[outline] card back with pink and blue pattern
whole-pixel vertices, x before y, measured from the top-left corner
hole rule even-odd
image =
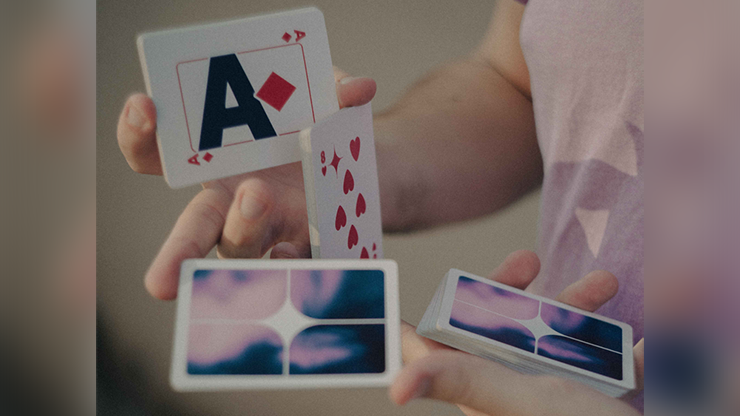
[[[262,260],[188,260],[182,267],[171,380],[176,390],[265,389],[366,386],[388,385],[400,365],[397,267],[393,261],[381,260],[344,261]]]
[[[419,334],[458,349],[500,362],[522,372],[533,374],[550,374],[570,378],[587,384],[613,396],[619,396],[635,388],[634,363],[632,347],[632,328],[627,324],[572,307],[568,305],[452,268],[445,277],[417,329]]]

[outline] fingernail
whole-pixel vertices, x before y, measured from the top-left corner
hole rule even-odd
[[[286,259],[290,259],[299,258],[300,254],[294,245],[286,242],[281,242],[276,245],[273,249],[273,254],[274,252],[277,258]]]
[[[261,201],[245,194],[242,198],[240,209],[242,215],[244,219],[249,220],[255,220],[261,217],[264,213],[266,209],[266,205]]]
[[[416,388],[409,398],[409,401],[419,398],[427,396],[430,390],[431,386],[431,380],[428,378],[424,378],[417,384]]]
[[[344,78],[343,78],[338,82],[342,85],[347,84],[351,82],[360,78],[362,77],[355,77],[349,76]]]
[[[144,116],[142,112],[133,105],[130,105],[128,109],[127,119],[127,123],[131,126],[141,129],[145,126],[146,122],[146,118]]]

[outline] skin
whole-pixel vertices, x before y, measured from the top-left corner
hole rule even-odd
[[[543,167],[536,136],[528,72],[520,47],[518,34],[524,6],[512,0],[498,1],[490,27],[479,47],[469,57],[431,72],[400,99],[390,110],[375,117],[374,123],[384,231],[394,232],[422,228],[489,214],[513,202],[541,184]],[[152,295],[163,300],[176,298],[180,263],[187,258],[202,258],[216,245],[220,257],[257,258],[272,248],[272,258],[309,257],[310,251],[301,166],[297,163],[205,183],[201,192],[187,205],[145,276],[145,285]],[[549,377],[524,376],[495,363],[451,349],[416,335],[412,326],[404,323],[403,338],[404,368],[389,391],[391,399],[401,405],[418,396],[458,403],[466,414],[526,415],[549,414],[579,415],[636,414],[627,404],[575,383]],[[118,124],[118,143],[132,170],[146,174],[162,175],[156,141],[156,110],[149,97],[136,93],[126,102]],[[564,290],[558,300],[588,310],[595,310],[616,293],[617,279],[608,272],[596,271]],[[526,288],[539,271],[539,261],[534,252],[514,252],[491,277],[518,288]],[[355,79],[335,68],[335,78],[340,108],[368,103],[375,94],[376,82],[367,78]],[[635,350],[641,368],[641,342]],[[450,138],[463,145],[449,146]]]
[[[180,264],[185,258],[204,258],[216,244],[220,258],[261,258],[272,247],[272,258],[310,257],[310,250],[304,188],[300,162],[204,183],[202,191],[187,205],[145,276],[145,284],[149,292],[159,299],[170,300],[176,298]],[[150,98],[143,94],[135,94],[128,99],[119,119],[118,130],[119,145],[131,168],[140,173],[161,175],[162,171],[156,143],[156,109]],[[335,68],[335,76],[340,107],[361,105],[370,101],[375,93],[375,82],[367,78],[354,79]]]
[[[515,201],[542,182],[542,162],[536,137],[528,74],[518,41],[519,24],[524,7],[511,0],[497,2],[490,29],[479,47],[467,58],[432,72],[409,91],[388,111],[376,117],[374,125],[384,228],[388,231],[405,231],[466,219],[491,213]],[[183,259],[203,257],[217,244],[220,257],[261,257],[271,248],[273,257],[308,257],[310,252],[305,202],[300,164],[296,163],[205,183],[202,190],[185,209],[146,274],[145,283],[151,295],[161,299],[176,298],[179,266]],[[139,173],[162,175],[156,142],[156,108],[145,94],[135,94],[128,99],[119,119],[118,143],[130,166]],[[347,74],[336,69],[337,91],[340,107],[363,105],[371,100],[376,88],[374,81],[368,78],[348,79]],[[450,136],[462,145],[449,147]]]

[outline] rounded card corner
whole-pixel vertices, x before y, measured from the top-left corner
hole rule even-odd
[[[448,272],[451,276],[458,277],[465,274],[466,273],[461,270],[456,268],[450,268]]]
[[[190,185],[191,184],[181,182],[173,179],[167,173],[165,168],[164,173],[164,178],[168,186],[172,189],[181,189],[186,187]]]
[[[139,48],[143,48],[145,43],[151,35],[148,33],[138,33],[136,37],[136,43]]]
[[[185,272],[195,268],[196,267],[196,263],[198,259],[186,259],[182,261],[180,269],[181,272]]]
[[[396,261],[392,259],[384,259],[383,261],[387,263],[386,267],[391,271],[397,274],[398,272],[398,265]]]
[[[170,376],[169,383],[173,391],[178,392],[184,392],[187,390],[185,386],[180,379],[180,377],[173,371]]]
[[[320,17],[323,23],[324,19],[324,15],[323,13],[318,7],[314,6],[311,6],[304,9],[309,13],[317,13]]]

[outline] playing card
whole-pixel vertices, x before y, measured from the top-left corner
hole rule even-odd
[[[179,289],[171,379],[172,388],[179,391],[242,389],[278,389],[388,386],[400,367],[400,321],[398,299],[397,264],[390,260],[186,260],[182,265]]]
[[[307,202],[312,258],[382,258],[382,228],[377,167],[373,133],[371,104],[344,109],[300,133],[300,140],[303,157],[304,180]]]
[[[417,329],[417,333],[461,350],[504,363],[510,367],[529,374],[552,374],[580,381],[613,396],[620,396],[635,388],[634,367],[632,348],[632,328],[627,324],[613,320],[467,273],[452,268],[443,281]]]
[[[157,137],[165,178],[171,187],[176,188],[215,179],[299,161],[298,132],[338,110],[330,52],[322,13],[316,7],[226,22],[140,35],[138,43],[147,89],[157,108]]]

